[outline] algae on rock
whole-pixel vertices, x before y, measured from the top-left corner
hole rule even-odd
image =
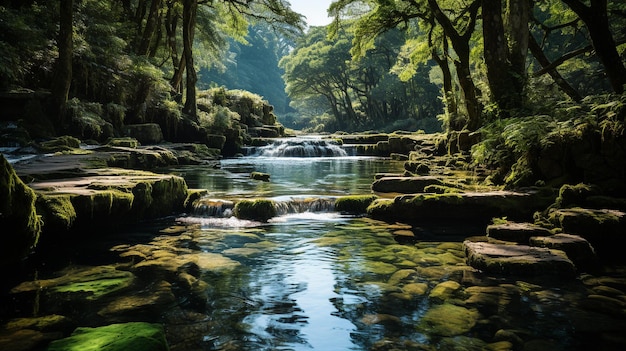
[[[76,329],[70,337],[54,341],[48,346],[47,351],[68,351],[73,350],[92,351],[121,351],[125,350],[142,351],[165,351],[169,350],[163,326],[158,324],[153,324],[142,322],[132,322],[134,323],[115,324],[94,328],[81,327]]]
[[[0,196],[3,200],[0,204],[0,227],[3,228],[0,238],[0,265],[11,264],[15,263],[26,256],[29,252],[37,243],[41,230],[42,223],[40,217],[36,211],[36,195],[34,191],[22,182],[4,156],[0,155]]]

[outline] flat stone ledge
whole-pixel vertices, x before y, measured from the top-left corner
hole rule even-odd
[[[486,229],[488,237],[500,240],[514,242],[522,244],[529,244],[530,238],[548,236],[553,234],[547,229],[531,223],[527,223],[507,222],[508,223],[489,225]]]
[[[484,242],[474,242],[465,240],[463,246],[467,259],[467,263],[474,268],[488,273],[510,275],[555,275],[563,277],[574,277],[576,273],[576,269],[573,263],[563,251],[545,248],[534,247],[523,245],[496,244]]]

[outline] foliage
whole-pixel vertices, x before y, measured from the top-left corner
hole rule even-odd
[[[285,70],[285,79],[289,96],[292,100],[292,105],[302,115],[308,116],[310,130],[323,131],[347,130],[352,131],[387,128],[397,120],[416,121],[433,119],[441,104],[436,97],[438,89],[423,75],[404,81],[390,71],[396,61],[396,57],[404,40],[404,33],[398,30],[391,30],[373,41],[378,45],[358,60],[352,60],[350,52],[356,29],[354,23],[348,22],[346,28],[337,29],[334,38],[328,38],[325,27],[312,28],[297,44],[296,48],[279,62]],[[408,125],[420,123],[414,122]]]
[[[497,183],[503,183],[510,186],[517,185],[529,185],[541,177],[536,168],[536,163],[541,151],[553,145],[571,145],[577,141],[590,138],[590,135],[597,134],[604,140],[611,140],[624,137],[624,125],[626,117],[626,94],[605,94],[588,96],[579,103],[567,102],[555,107],[551,115],[533,115],[522,117],[496,120],[482,128],[483,140],[472,148],[473,163],[483,165],[501,170],[491,179]]]

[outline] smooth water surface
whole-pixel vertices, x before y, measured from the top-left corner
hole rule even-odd
[[[175,170],[175,172],[183,176],[191,188],[209,189],[212,197],[221,198],[254,197],[272,197],[290,195],[305,195],[309,194],[337,196],[355,194],[368,194],[376,173],[403,173],[403,162],[393,161],[387,159],[367,157],[312,157],[308,158],[288,157],[275,158],[260,156],[221,160],[221,169],[216,169],[209,172],[202,168],[190,167]],[[250,173],[255,171],[270,174],[270,182],[254,181],[250,179]]]

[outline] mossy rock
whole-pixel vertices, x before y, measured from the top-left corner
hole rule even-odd
[[[566,184],[561,187],[559,191],[559,195],[556,201],[557,207],[562,208],[581,206],[584,206],[586,203],[586,199],[590,196],[595,196],[600,194],[600,190],[595,186],[587,184],[580,183],[575,185]]]
[[[23,183],[7,160],[0,153],[0,198],[2,198],[0,205],[0,228],[2,228],[2,235],[0,235],[0,265],[11,264],[15,263],[26,256],[38,241],[42,226],[42,221],[36,210],[36,195],[34,191]]]
[[[40,194],[37,199],[37,211],[41,214],[44,221],[46,230],[69,230],[73,225],[77,217],[77,214],[71,200],[71,195],[67,194]]]
[[[245,219],[254,220],[265,222],[277,215],[276,203],[272,200],[264,199],[247,200],[242,200],[236,203],[234,209],[234,214],[237,218],[241,219]]]
[[[415,177],[386,177],[376,180],[371,187],[372,191],[382,193],[392,193],[411,194],[424,192],[424,188],[431,185],[444,185],[440,178],[432,176],[417,176]]]
[[[138,140],[134,138],[126,137],[124,138],[110,138],[107,142],[107,146],[118,147],[136,148],[140,145]]]
[[[538,193],[530,192],[493,191],[491,192],[469,192],[454,194],[425,194],[413,195],[409,194],[395,197],[392,201],[388,199],[375,201],[368,208],[368,214],[374,218],[388,221],[391,220],[407,222],[449,220],[463,220],[475,224],[487,224],[492,218],[507,216],[513,220],[527,220],[532,218],[534,212],[548,206],[554,199],[545,199]]]
[[[258,172],[253,172],[250,174],[250,178],[254,180],[264,181],[265,182],[269,182],[270,180],[270,174],[266,173]]]
[[[376,195],[355,195],[353,196],[346,196],[338,198],[335,203],[335,209],[340,212],[344,213],[355,214],[365,214],[369,205],[378,198]]]
[[[476,310],[468,309],[463,307],[447,303],[440,305],[432,306],[421,319],[418,328],[427,334],[432,334],[442,336],[453,336],[465,334],[471,330],[476,324],[478,320],[479,314]]]
[[[412,173],[418,174],[421,175],[426,175],[430,173],[430,168],[427,163],[412,161],[408,161],[404,163],[404,169]]]
[[[552,210],[549,214],[550,222],[562,229],[564,233],[579,235],[589,241],[594,248],[601,259],[614,260],[624,260],[621,246],[615,244],[623,242],[626,231],[626,213],[616,210],[601,209],[601,210],[578,208]]]
[[[80,140],[74,137],[70,136],[61,136],[54,139],[42,142],[39,147],[42,152],[49,153],[59,152],[72,150],[80,147]]]
[[[163,325],[140,322],[134,322],[132,323],[115,324],[94,328],[90,328],[82,327],[75,330],[70,337],[54,341],[48,346],[47,351],[125,351],[129,350],[138,351],[167,351],[169,349],[165,336]]]
[[[12,289],[11,293],[16,294],[28,292],[34,292],[45,288],[46,294],[54,294],[59,297],[67,296],[66,300],[76,302],[80,296],[85,300],[97,300],[105,296],[124,289],[133,284],[135,278],[133,274],[129,272],[118,270],[114,267],[110,266],[100,266],[96,267],[88,267],[66,270],[64,274],[56,278],[24,282]]]

